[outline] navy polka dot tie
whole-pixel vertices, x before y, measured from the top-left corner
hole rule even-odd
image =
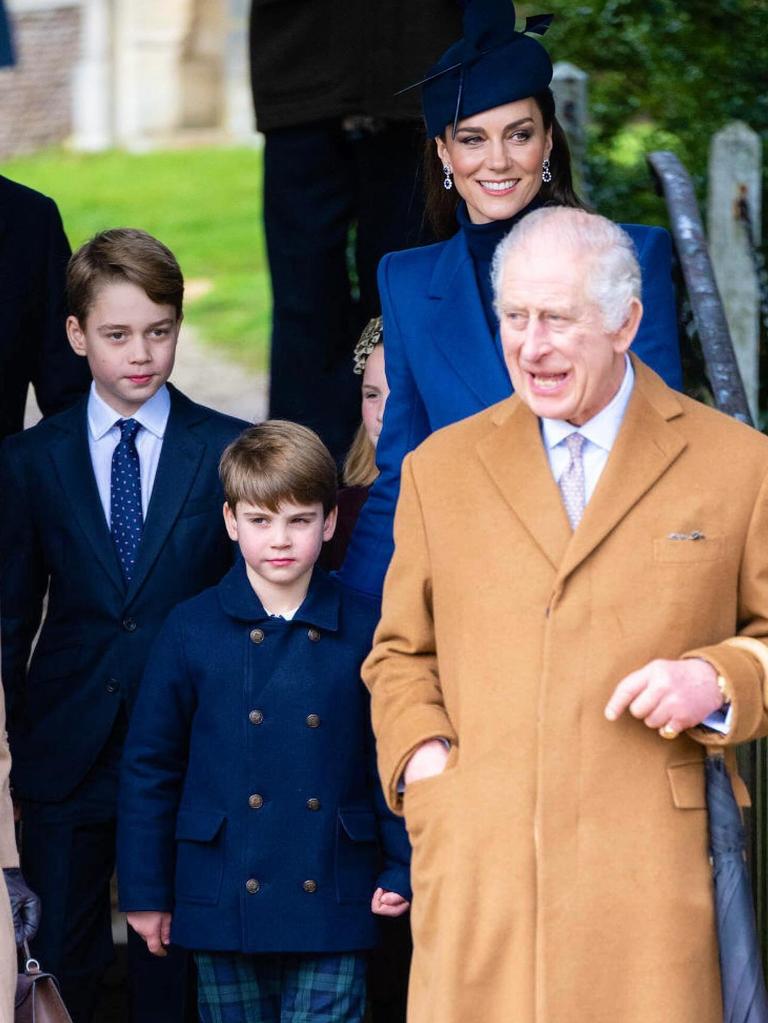
[[[126,581],[130,582],[135,565],[143,527],[141,491],[140,462],[135,440],[140,425],[134,418],[116,422],[122,434],[112,456],[110,509],[111,513],[111,531],[120,564]]]

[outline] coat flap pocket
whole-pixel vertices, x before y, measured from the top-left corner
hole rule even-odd
[[[703,759],[669,766],[667,772],[669,778],[674,805],[678,808],[685,809],[706,809],[705,769]]]
[[[374,842],[378,840],[378,832],[376,818],[373,811],[360,809],[339,809],[338,816],[344,830],[351,840],[357,842]]]
[[[37,650],[33,655],[30,667],[29,678],[32,683],[39,681],[49,681],[66,677],[78,670],[83,658],[83,644],[78,644],[56,649],[45,648]]]
[[[203,842],[211,841],[216,837],[226,818],[224,814],[214,811],[180,810],[177,815],[175,835],[177,840],[183,840]]]

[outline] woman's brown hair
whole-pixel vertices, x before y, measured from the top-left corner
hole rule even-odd
[[[553,144],[550,159],[551,182],[542,184],[538,197],[547,205],[557,205],[589,209],[576,193],[572,181],[570,152],[565,134],[555,115],[555,100],[551,88],[532,96],[541,113],[545,129],[551,128]],[[437,153],[434,139],[426,139],[423,156],[423,177],[425,193],[425,215],[428,225],[437,240],[442,241],[457,233],[456,210],[461,198],[454,189],[446,190],[443,185],[444,173]]]

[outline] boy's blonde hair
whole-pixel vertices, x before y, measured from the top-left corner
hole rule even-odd
[[[220,462],[219,472],[226,500],[231,510],[241,501],[277,512],[281,504],[289,502],[301,505],[320,503],[326,516],[337,504],[337,473],[334,461],[328,450],[314,431],[298,424],[282,420],[269,420],[247,429],[224,449]]]
[[[184,283],[182,272],[174,255],[164,244],[143,230],[128,228],[116,228],[100,232],[85,243],[72,255],[67,268],[67,291],[69,311],[83,327],[99,288],[107,284],[129,282],[142,289],[151,301],[159,305],[173,305],[178,320],[182,314]]]

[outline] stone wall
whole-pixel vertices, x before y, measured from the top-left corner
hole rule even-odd
[[[72,72],[79,55],[80,37],[80,6],[79,2],[63,3],[54,1],[49,4],[9,4],[17,56],[16,67],[0,69],[0,158],[27,153],[60,143],[70,135],[72,130]]]

